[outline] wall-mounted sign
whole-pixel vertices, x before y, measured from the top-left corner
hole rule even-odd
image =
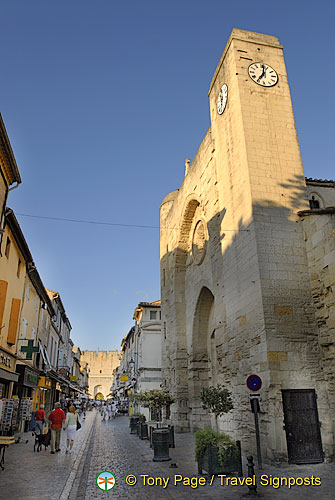
[[[4,352],[0,352],[0,366],[6,369],[12,369],[14,358]]]
[[[38,387],[48,388],[51,388],[51,381],[44,376],[42,376],[39,378]]]
[[[121,375],[120,378],[121,381],[128,381],[129,379],[130,378],[126,375]]]
[[[78,377],[76,376],[70,376],[70,381],[74,381],[73,382],[78,380]]]
[[[38,346],[36,347],[33,346],[34,340],[28,340],[27,345],[28,346],[22,346],[20,349],[21,352],[26,353],[26,358],[24,359],[31,360],[32,360],[32,354],[35,353],[39,352],[39,348]]]

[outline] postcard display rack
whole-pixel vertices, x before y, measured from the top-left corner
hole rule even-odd
[[[18,417],[19,405],[20,400],[17,398],[10,398],[6,399],[0,399],[0,435],[6,436],[12,434],[17,425],[18,421]]]

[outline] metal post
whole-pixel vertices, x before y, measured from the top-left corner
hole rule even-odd
[[[261,469],[262,469],[262,458],[261,453],[260,438],[259,427],[258,414],[257,410],[254,414],[255,423],[256,437],[257,452],[258,464],[258,468]]]
[[[261,452],[260,437],[259,426],[258,413],[260,409],[258,400],[255,397],[250,400],[252,412],[254,413],[255,426],[256,436],[257,456],[258,462],[258,468],[262,470],[262,459]]]

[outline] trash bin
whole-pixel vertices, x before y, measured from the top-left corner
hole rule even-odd
[[[170,433],[169,429],[157,429],[152,431],[152,441],[154,452],[154,456],[153,461],[158,462],[168,461],[172,459],[169,456]]]

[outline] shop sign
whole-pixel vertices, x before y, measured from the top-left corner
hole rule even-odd
[[[27,376],[27,381],[35,385],[39,384],[38,383],[38,378],[40,378],[36,375],[30,374],[30,372]]]
[[[74,381],[73,382],[78,380],[78,377],[76,376],[70,376],[70,381]]]
[[[13,358],[6,353],[2,352],[0,352],[0,366],[5,368],[6,369],[10,369],[12,368]]]
[[[42,377],[39,377],[38,387],[51,388],[51,381],[46,378],[45,376],[40,376]]]
[[[121,375],[120,378],[121,381],[128,381],[129,379],[128,375]]]

